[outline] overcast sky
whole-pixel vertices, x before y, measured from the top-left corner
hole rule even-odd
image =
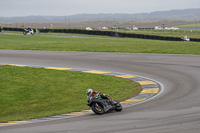
[[[79,14],[85,13],[89,14],[106,13],[128,13],[132,14],[137,13],[147,13],[155,11],[166,11],[176,9],[177,9],[200,8],[200,0],[0,0],[0,16],[2,17],[21,16],[40,15],[57,16],[61,16]]]

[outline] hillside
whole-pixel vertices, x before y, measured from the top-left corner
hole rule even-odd
[[[22,22],[29,23],[73,23],[77,23],[85,21],[103,21],[107,20],[114,21],[144,21],[142,22],[148,21],[152,21],[171,20],[184,20],[189,21],[200,20],[200,8],[196,8],[198,9],[191,9],[177,10],[163,11],[159,11],[148,13],[128,14],[122,14],[118,13],[114,14],[81,14],[66,16],[34,16],[14,17],[0,17],[0,23],[24,23]]]

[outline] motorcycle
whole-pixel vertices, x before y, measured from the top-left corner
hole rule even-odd
[[[186,36],[181,38],[183,41],[190,41],[190,39]]]
[[[114,110],[118,112],[121,111],[122,111],[122,105],[118,102],[113,100],[113,102],[111,103],[106,99],[101,98],[101,96],[95,96],[97,97],[89,96],[87,98],[88,102],[87,100],[87,105],[90,106],[90,107],[94,113],[99,114],[97,115],[101,115],[103,114]]]
[[[34,35],[34,30],[32,29],[30,30],[24,29],[23,34],[26,35]]]

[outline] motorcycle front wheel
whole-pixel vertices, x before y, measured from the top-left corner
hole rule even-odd
[[[98,103],[94,103],[91,107],[92,111],[97,114],[100,115],[105,113],[105,112],[102,105]]]
[[[119,103],[118,102],[115,106],[115,111],[120,112],[118,111],[122,111],[122,105]]]

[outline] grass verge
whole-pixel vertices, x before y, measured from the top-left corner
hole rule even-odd
[[[140,53],[155,53],[178,54],[200,54],[200,43],[198,42],[184,42],[170,41],[148,40],[144,39],[124,38],[110,38],[112,37],[106,38],[74,38],[66,37],[68,38],[62,37],[37,36],[33,36],[11,35],[0,34],[0,49],[26,50],[37,50],[60,51],[77,51],[100,52],[117,52]]]
[[[55,70],[51,70],[42,68],[22,67],[11,66],[5,65],[0,65],[0,70],[0,122],[5,122],[15,120],[19,120],[35,118],[48,116],[86,109],[88,109],[86,102],[86,94],[85,92],[87,88],[92,88],[95,90],[101,91],[103,93],[110,94],[111,98],[119,101],[128,97],[138,94],[141,90],[141,86],[138,84],[128,80],[104,75],[91,74],[80,72],[67,71]]]

